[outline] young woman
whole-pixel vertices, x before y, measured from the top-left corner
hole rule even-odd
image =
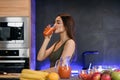
[[[54,25],[55,29],[55,31],[53,33],[59,34],[59,38],[60,36],[59,40],[54,43],[51,47],[47,49],[47,47],[49,43],[50,39],[51,41],[52,34],[47,36],[43,36],[45,37],[42,45],[38,53],[37,60],[42,61],[48,57],[50,58],[50,67],[54,67],[57,60],[60,60],[58,59],[63,58],[63,60],[68,56],[72,57],[74,53],[75,49],[75,44],[76,46],[74,38],[74,32],[75,24],[73,19],[72,16],[68,15],[70,14],[64,13],[59,14],[57,17],[56,17]],[[51,27],[49,24],[46,28]]]

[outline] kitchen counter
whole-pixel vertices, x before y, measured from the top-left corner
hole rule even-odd
[[[82,80],[77,76],[72,77],[71,75],[70,79],[59,79],[62,80]],[[42,71],[53,72],[57,72],[55,68],[53,68],[55,67],[44,70]]]
[[[5,75],[1,74],[0,76],[0,80],[19,80],[20,76],[20,73],[9,73],[7,74],[3,74]],[[81,80],[77,77],[72,77],[69,79],[59,79],[62,80]]]
[[[5,74],[0,74],[0,80],[19,80],[20,74],[21,73],[9,73]]]
[[[76,77],[72,77],[69,79],[59,79],[62,80],[82,80],[80,78]]]
[[[20,77],[20,73],[8,73],[6,74],[0,74],[0,80],[21,80],[19,79]],[[74,77],[69,78],[71,79],[59,79],[62,80],[81,80],[76,76]],[[50,68],[46,70],[42,70],[44,71],[51,72],[56,72],[54,68]]]

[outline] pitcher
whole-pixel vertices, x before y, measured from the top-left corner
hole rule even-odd
[[[57,68],[58,72],[59,75],[61,77],[59,78],[66,79],[70,78],[71,74],[71,70],[70,61],[70,57],[69,56],[64,59],[60,58],[59,63],[58,65],[58,61],[56,64],[58,67],[57,66],[58,70]]]

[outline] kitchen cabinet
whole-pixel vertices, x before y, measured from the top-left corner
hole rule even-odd
[[[30,11],[31,9],[30,8],[31,4],[30,6],[31,0],[0,0],[0,16],[29,16],[30,18]]]

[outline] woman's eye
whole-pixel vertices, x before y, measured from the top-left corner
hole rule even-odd
[[[60,21],[56,23],[58,24],[63,24],[60,22]]]
[[[59,24],[61,23],[56,23]]]

